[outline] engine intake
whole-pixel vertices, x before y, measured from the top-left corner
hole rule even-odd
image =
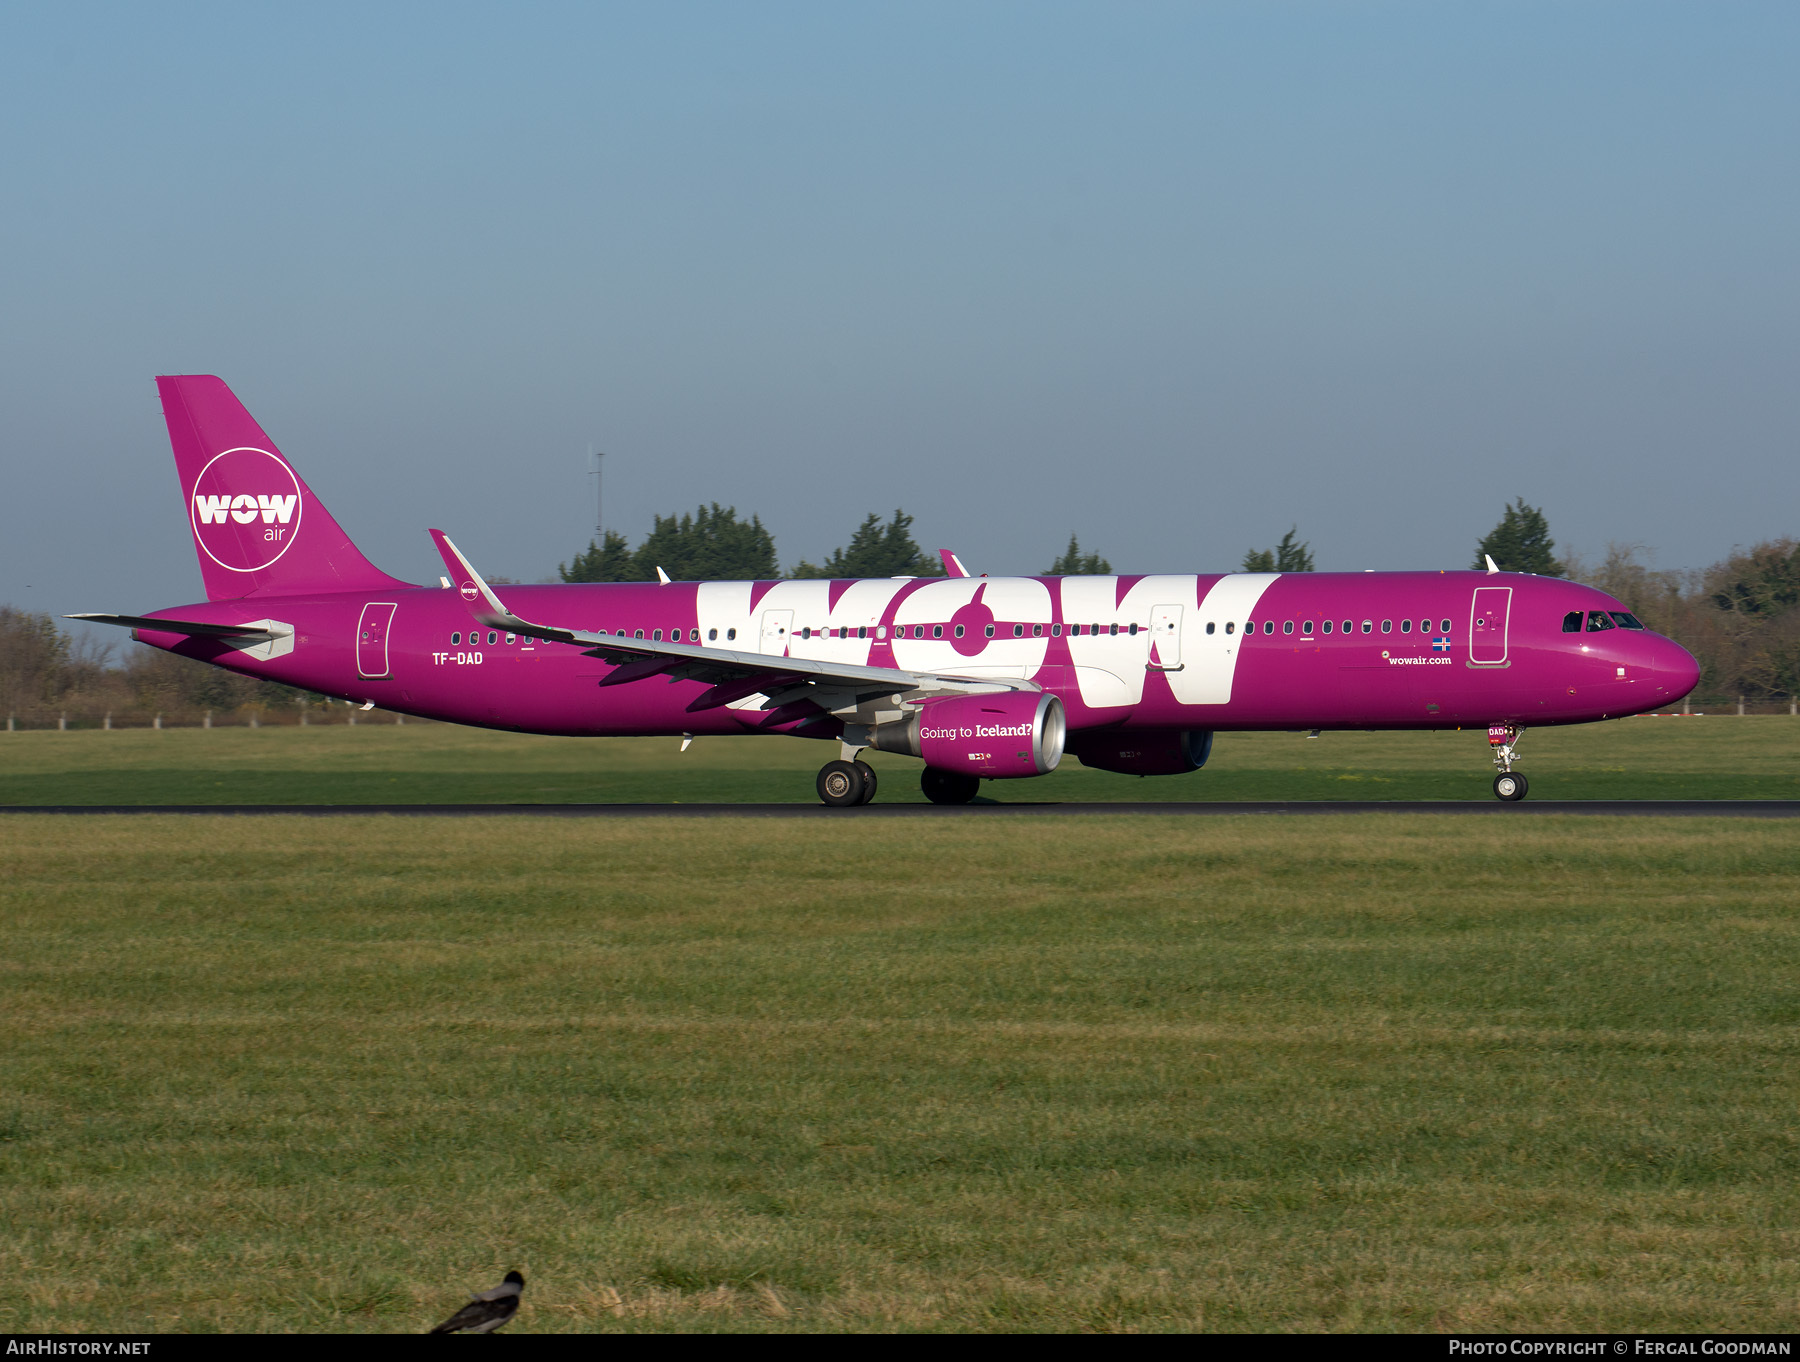
[[[1118,773],[1140,775],[1181,774],[1202,768],[1210,754],[1214,732],[1208,730],[1113,730],[1109,731],[1077,733],[1069,740],[1068,749],[1084,766]]]
[[[1056,768],[1065,749],[1066,723],[1062,702],[1051,693],[1018,691],[945,697],[927,701],[916,714],[898,722],[878,725],[868,730],[869,744],[877,749],[921,757],[929,767],[987,778],[1022,778],[1046,774]]]

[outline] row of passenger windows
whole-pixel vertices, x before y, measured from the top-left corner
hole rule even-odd
[[[468,641],[471,646],[481,645],[482,640],[480,631],[471,631],[468,636]],[[500,636],[497,632],[489,631],[486,636],[487,645],[495,645],[499,642]],[[459,646],[463,643],[461,631],[451,633],[451,646]],[[517,640],[514,634],[509,633],[504,636],[506,644],[511,645]]]
[[[1332,619],[1319,622],[1319,632],[1330,636],[1338,626]],[[1432,620],[1422,617],[1415,624],[1419,633],[1426,634],[1432,631]],[[1273,635],[1278,627],[1273,619],[1260,622],[1262,634]],[[1413,619],[1400,619],[1399,630],[1402,634],[1411,634],[1415,628]],[[1315,627],[1314,621],[1302,621],[1299,626],[1301,634],[1308,637],[1313,636]],[[1341,622],[1341,632],[1346,635],[1354,633],[1358,627],[1354,620],[1346,619]],[[1389,618],[1379,621],[1380,633],[1387,634],[1393,633],[1395,622]],[[1361,634],[1374,633],[1376,622],[1365,618],[1360,625]],[[1295,621],[1284,621],[1281,625],[1282,633],[1289,635],[1295,634]],[[1446,618],[1438,623],[1439,631],[1446,635],[1450,632],[1452,621]],[[1260,625],[1254,621],[1247,621],[1244,626],[1245,635],[1254,634]],[[1224,626],[1224,633],[1232,634],[1236,624],[1227,621]],[[1206,633],[1210,635],[1215,632],[1215,623],[1207,622]]]
[[[1563,633],[1598,632],[1618,628],[1642,630],[1646,628],[1632,613],[1620,611],[1595,611],[1586,612],[1574,611],[1565,615],[1562,626]]]

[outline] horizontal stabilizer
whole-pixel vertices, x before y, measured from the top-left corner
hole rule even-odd
[[[64,618],[137,629],[141,629],[199,637],[239,638],[285,636],[288,631],[272,629],[261,624],[227,625],[124,615],[87,613],[66,615]]]

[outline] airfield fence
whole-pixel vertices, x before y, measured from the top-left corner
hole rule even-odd
[[[253,705],[215,709],[176,707],[159,710],[146,707],[108,707],[78,704],[25,706],[6,713],[5,732],[201,728],[317,727],[426,724],[439,722],[377,708],[370,710],[340,702],[315,702],[303,706]]]

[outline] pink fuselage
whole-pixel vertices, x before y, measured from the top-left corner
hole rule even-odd
[[[1673,641],[1641,629],[1564,632],[1571,612],[1624,611],[1617,600],[1579,583],[1515,573],[1420,572],[839,580],[506,586],[506,605],[518,615],[547,626],[694,642],[726,649],[963,676],[1030,679],[1063,700],[1070,729],[1418,729],[1579,723],[1649,711],[1680,699],[1699,678],[1694,658]],[[243,597],[157,612],[170,618],[229,624],[272,619],[294,629],[287,649],[236,649],[217,641],[138,629],[140,641],[243,673],[406,714],[516,731],[583,736],[789,732],[835,737],[836,723],[788,719],[770,728],[760,694],[699,711],[688,709],[707,684],[658,676],[606,688],[598,684],[614,668],[577,647],[513,637],[477,624],[457,590],[410,587],[398,591]]]

